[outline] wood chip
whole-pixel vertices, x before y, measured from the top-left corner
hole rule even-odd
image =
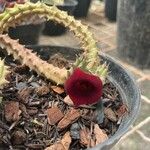
[[[65,92],[64,88],[57,86],[51,86],[52,90],[57,93],[60,94],[64,93]]]
[[[61,141],[62,144],[65,150],[69,150],[69,148],[71,143],[71,139],[70,132],[67,132],[63,137]]]
[[[29,88],[24,88],[18,91],[18,98],[22,103],[27,104],[29,99],[30,93],[33,91]]]
[[[71,137],[69,132],[68,132],[63,136],[62,140],[49,147],[48,147],[44,150],[69,150],[69,149],[71,142]]]
[[[60,121],[64,116],[63,114],[58,107],[55,107],[47,109],[48,122],[50,125],[54,125]]]
[[[13,141],[12,139],[13,144],[17,144],[15,145],[19,144],[23,144],[26,140],[26,136],[27,137],[24,131],[20,130],[16,130],[18,131],[15,131],[12,133],[12,137]]]
[[[64,99],[64,102],[68,105],[70,106],[74,106],[73,102],[70,98],[68,94]]]
[[[105,108],[104,111],[104,113],[106,117],[107,118],[113,122],[116,122],[117,120],[116,114],[114,112],[111,108]]]
[[[19,103],[14,101],[10,101],[6,103],[4,109],[5,115],[5,119],[9,122],[18,121],[20,117],[21,111],[19,108]]]
[[[83,145],[87,147],[90,145],[90,141],[91,137],[90,134],[90,130],[88,128],[84,128],[80,130],[80,143]]]
[[[128,112],[128,108],[127,105],[123,104],[116,112],[116,113],[119,118],[123,116]]]
[[[90,144],[89,147],[95,147],[96,145],[95,140],[91,138],[90,140]]]
[[[67,127],[77,120],[80,116],[80,112],[76,109],[73,108],[67,112],[63,119],[59,122],[57,127],[58,127],[59,130],[61,130]]]
[[[45,150],[67,150],[65,149],[64,149],[63,145],[61,143],[57,143],[51,146],[46,148]]]
[[[101,143],[108,139],[108,138],[107,134],[103,133],[104,132],[100,129],[98,124],[95,124],[94,127],[94,133],[96,140],[96,145]]]
[[[47,86],[41,86],[37,88],[36,87],[36,91],[39,96],[42,96],[47,94],[51,91],[50,90]]]

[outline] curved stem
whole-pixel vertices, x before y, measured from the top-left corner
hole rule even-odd
[[[57,23],[62,24],[70,29],[70,31],[73,31],[76,37],[78,37],[82,45],[81,45],[84,51],[83,58],[83,60],[79,59],[79,63],[75,63],[76,67],[80,67],[84,69],[84,65],[85,66],[87,67],[85,69],[90,71],[90,72],[99,76],[103,75],[104,76],[106,74],[107,70],[106,66],[102,66],[99,64],[98,55],[98,51],[95,40],[93,39],[92,34],[88,31],[88,27],[84,25],[82,25],[80,21],[75,20],[74,17],[70,16],[65,12],[58,9],[54,6],[48,6],[44,4],[39,2],[35,4],[33,3],[27,2],[29,3],[21,4],[17,4],[12,8],[8,8],[1,14],[0,15],[0,32],[1,34],[5,31],[7,31],[9,27],[13,27],[19,24],[23,21],[24,21],[24,18],[29,17],[32,15],[36,15],[41,18],[45,17],[47,21],[50,20],[56,21]],[[0,35],[0,46],[4,47],[7,51],[8,53],[13,54],[14,58],[18,59],[28,66],[29,66],[29,68],[34,70],[39,74],[43,75],[48,79],[52,80],[58,84],[63,84],[67,78],[67,70],[65,69],[60,69],[52,65],[47,63],[39,58],[29,50],[20,45],[17,41],[10,39],[7,35]]]
[[[65,68],[61,69],[52,65],[41,59],[34,53],[32,53],[32,51],[26,48],[22,45],[19,44],[17,40],[15,40],[11,39],[8,35],[2,35],[1,33],[0,38],[0,46],[4,49],[6,49],[9,55],[12,54],[14,58],[15,59],[19,60],[23,63],[21,64],[26,64],[30,69],[35,71],[40,75],[45,76],[47,79],[52,80],[52,81],[57,83],[58,84],[63,84],[65,81],[67,77],[67,70]]]
[[[7,30],[8,30],[9,27],[16,26],[20,21],[24,19],[24,17],[30,16],[35,14],[39,16],[40,17],[44,17],[48,20],[52,20],[64,25],[64,26],[69,28],[70,30],[74,32],[75,36],[79,38],[82,45],[81,44],[82,47],[85,51],[85,56],[89,63],[92,64],[96,63],[97,61],[97,55],[98,51],[95,40],[93,39],[92,34],[88,31],[88,27],[84,25],[82,25],[80,21],[75,20],[74,17],[70,16],[65,12],[58,9],[54,6],[48,6],[44,4],[39,2],[35,4],[29,2],[22,5],[23,4],[16,4],[14,8],[7,8],[4,13],[0,14],[0,33],[2,33]]]
[[[5,83],[9,83],[8,82],[5,78],[8,73],[9,73],[8,68],[8,67],[4,65],[4,60],[1,60],[0,58],[0,87],[1,89],[2,85],[7,84]]]

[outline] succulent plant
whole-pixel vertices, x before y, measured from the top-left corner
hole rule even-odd
[[[67,70],[65,69],[61,69],[50,64],[45,61],[40,59],[35,53],[32,53],[32,51],[26,48],[22,45],[19,44],[17,40],[14,40],[12,39],[7,35],[0,34],[0,47],[7,50],[8,54],[8,55],[12,54],[15,60],[20,60],[22,63],[23,64],[27,65],[30,69],[35,71],[40,75],[42,75],[46,77],[46,78],[51,80],[57,83],[58,84],[63,84],[65,81],[67,77]]]
[[[83,87],[85,83],[85,86],[90,83],[93,87],[98,88],[97,94],[93,100],[91,101],[92,103],[99,99],[96,97],[100,97],[102,92],[102,81],[103,83],[107,74],[107,69],[108,69],[106,64],[100,64],[99,59],[98,53],[99,51],[96,45],[96,43],[92,36],[92,35],[89,31],[87,26],[81,24],[81,22],[74,19],[74,17],[70,16],[65,12],[58,9],[54,6],[48,6],[44,4],[39,2],[35,4],[28,2],[24,4],[17,4],[12,8],[7,8],[4,12],[0,14],[0,34],[1,32],[0,39],[0,46],[6,49],[8,53],[13,55],[15,60],[16,59],[20,60],[23,64],[27,65],[30,69],[35,70],[38,74],[42,75],[56,83],[59,84],[69,83],[65,85],[66,91],[69,91],[67,87],[70,87],[71,83],[70,77],[73,79],[77,72],[85,76],[90,82],[86,82],[79,83],[79,88]],[[82,55],[77,59],[73,66],[70,70],[66,70],[65,68],[61,69],[57,67],[55,67],[51,64],[49,64],[45,61],[41,60],[36,54],[32,53],[32,51],[19,44],[18,41],[13,40],[9,38],[9,36],[1,34],[10,27],[15,26],[26,19],[32,15],[36,15],[39,17],[43,18],[43,17],[47,20],[52,20],[62,24],[70,29],[70,31],[73,31],[76,37],[78,37],[81,43],[81,45],[84,51]],[[97,86],[96,82],[100,84],[99,87]],[[90,102],[81,102],[87,104]],[[82,103],[77,103],[75,104],[79,105]],[[80,81],[81,76],[78,76]],[[69,96],[72,93],[68,92]],[[89,88],[86,89],[89,90]]]

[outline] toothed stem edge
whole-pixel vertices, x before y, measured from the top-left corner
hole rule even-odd
[[[22,19],[27,16],[34,14],[38,15],[40,17],[46,17],[47,20],[53,20],[57,22],[58,23],[62,24],[66,27],[67,27],[72,31],[74,32],[75,36],[79,38],[82,45],[81,44],[82,47],[85,51],[85,58],[86,56],[90,64],[94,64],[97,60],[97,55],[98,51],[95,40],[93,39],[92,35],[93,34],[88,31],[88,27],[84,25],[82,25],[80,21],[75,20],[73,16],[68,16],[67,12],[59,10],[59,9],[54,6],[48,6],[44,4],[39,2],[35,4],[29,2],[22,5],[23,4],[15,4],[14,8],[7,8],[4,13],[0,14],[0,33],[4,33],[3,32],[8,30],[8,28],[14,26]]]
[[[35,71],[40,75],[44,76],[48,79],[54,81],[52,82],[56,82],[58,84],[63,84],[65,81],[67,77],[67,70],[65,68],[61,69],[50,64],[36,56],[36,54],[34,53],[32,53],[32,51],[26,48],[22,45],[19,44],[17,40],[15,40],[11,39],[8,35],[4,35],[0,34],[0,47],[7,50],[8,55],[10,55],[12,54],[15,60],[20,60],[22,63],[23,64],[27,65],[30,69]]]
[[[3,85],[9,82],[5,79],[7,74],[9,73],[8,68],[9,67],[4,65],[4,61],[3,59],[2,61],[0,57],[0,88],[2,88]]]
[[[101,70],[98,57],[98,50],[96,44],[96,43],[93,38],[91,33],[88,30],[87,26],[82,25],[80,21],[76,21],[73,16],[68,16],[67,13],[58,9],[54,6],[48,6],[42,3],[39,2],[35,4],[31,3],[27,3],[22,5],[20,4],[15,4],[15,7],[6,9],[4,13],[0,14],[0,21],[1,19],[0,26],[0,33],[2,33],[12,26],[16,26],[23,18],[27,16],[36,14],[40,17],[46,17],[47,20],[53,20],[64,25],[65,27],[69,27],[70,30],[74,32],[75,36],[79,38],[82,44],[82,48],[85,50],[84,54],[84,58],[86,61],[87,68],[93,73],[98,75],[99,76],[106,74],[107,70],[108,69],[104,68]],[[58,68],[56,69],[52,64],[50,68],[47,68],[52,70],[50,74],[49,76],[46,72],[45,75],[47,78],[52,80],[58,84],[63,84],[67,76],[66,74],[66,70],[65,69],[63,70],[64,74],[63,74],[60,79],[60,73],[55,73],[58,71],[54,71],[54,69],[59,71],[60,71]],[[38,67],[40,66],[29,65],[30,62],[26,60],[29,53],[29,52],[25,54],[24,63],[32,69],[36,71],[40,74],[43,74],[43,70]],[[12,51],[11,53],[13,54],[16,59],[17,59],[18,51],[17,53]],[[37,59],[36,54],[34,58],[37,60],[38,64],[39,62],[43,66],[39,59]],[[98,73],[97,69],[100,69],[103,74]],[[94,66],[95,70],[93,71],[92,69]],[[83,62],[79,64],[82,66]],[[20,53],[20,58],[22,54],[23,53]],[[45,71],[46,71],[50,72],[46,69]],[[29,54],[32,55],[32,53]],[[32,59],[32,57],[29,58]]]

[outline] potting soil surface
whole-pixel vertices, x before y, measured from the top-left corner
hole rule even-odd
[[[16,62],[11,58],[6,58],[5,60],[6,64],[10,66],[11,73],[6,77],[9,82],[1,91],[0,96],[3,97],[0,104],[0,149],[20,149],[18,150],[30,149],[41,150],[46,149],[48,150],[58,148],[63,148],[72,150],[81,149],[85,149],[93,146],[106,140],[115,133],[119,126],[121,122],[122,118],[128,111],[127,106],[122,103],[122,100],[117,89],[114,86],[114,85],[107,80],[103,88],[103,95],[101,98],[101,100],[104,105],[104,109],[99,109],[98,104],[81,106],[78,108],[73,107],[73,104],[69,97],[67,96],[63,87],[54,84],[40,76],[37,75],[34,71],[30,71],[29,68]],[[60,65],[64,64],[68,69],[69,63],[62,57],[58,57],[54,56],[48,61],[62,68]],[[57,63],[60,61],[61,59],[61,63]]]

